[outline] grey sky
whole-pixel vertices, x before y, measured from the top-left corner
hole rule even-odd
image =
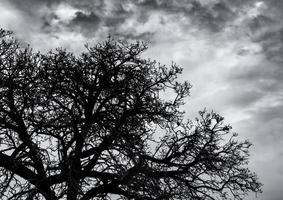
[[[283,166],[283,41],[283,1],[276,0],[133,0],[14,0],[0,0],[0,27],[14,31],[17,38],[24,44],[30,44],[36,50],[46,51],[50,49],[62,46],[72,51],[81,52],[86,42],[95,43],[104,39],[110,34],[123,39],[134,40],[145,40],[149,42],[149,49],[144,56],[156,59],[162,63],[170,64],[172,60],[184,68],[182,79],[190,81],[193,86],[191,95],[185,108],[189,116],[195,116],[198,110],[203,108],[212,109],[224,115],[227,122],[231,123],[235,131],[239,133],[240,138],[248,138],[254,145],[252,149],[250,167],[258,173],[260,179],[264,184],[263,189],[264,193],[258,196],[258,200],[282,200]],[[252,194],[248,199],[252,200],[256,198]]]

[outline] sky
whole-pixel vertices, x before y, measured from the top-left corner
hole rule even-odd
[[[104,40],[110,35],[117,38],[131,41],[140,40],[148,42],[149,48],[142,56],[155,59],[161,63],[170,65],[173,61],[185,69],[180,79],[189,81],[193,86],[191,94],[183,108],[189,117],[196,116],[197,111],[205,107],[209,110],[213,110],[224,116],[226,122],[231,124],[241,139],[248,139],[254,144],[251,149],[251,154],[249,167],[258,174],[260,181],[264,184],[262,194],[257,195],[258,200],[282,200],[283,166],[283,23],[283,1],[279,0],[134,0],[0,0],[0,27],[14,31],[15,36],[23,45],[30,44],[33,49],[44,52],[57,47],[62,47],[77,53],[82,52],[86,43],[95,44]],[[246,200],[252,200],[257,199],[252,193]]]

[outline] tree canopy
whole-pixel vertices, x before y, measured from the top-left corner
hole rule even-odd
[[[191,86],[188,82],[178,82],[178,75],[182,73],[182,68],[173,63],[169,68],[149,59],[143,59],[140,54],[148,48],[143,42],[130,43],[109,39],[92,47],[86,46],[86,51],[78,56],[63,49],[59,49],[45,53],[35,53],[29,48],[21,48],[8,31],[0,30],[0,36],[0,190],[1,199],[6,200],[44,200],[82,200],[117,199],[156,200],[195,199],[204,200],[233,199],[240,200],[249,192],[260,192],[261,183],[259,183],[256,175],[247,168],[249,154],[248,150],[251,144],[247,141],[238,141],[230,126],[225,124],[222,116],[213,112],[200,111],[197,120],[184,119],[184,113],[180,107],[189,94]],[[170,96],[163,98],[170,91]]]

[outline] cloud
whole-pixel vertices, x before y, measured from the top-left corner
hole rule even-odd
[[[72,19],[67,25],[70,29],[77,31],[75,32],[80,32],[85,34],[86,36],[91,35],[89,36],[93,36],[99,27],[101,21],[100,17],[93,12],[87,13],[85,13],[81,11],[77,11]]]
[[[19,9],[20,10],[30,15],[32,15],[36,14],[38,9],[41,9],[45,7],[51,7],[57,5],[59,5],[57,4],[63,1],[51,0],[28,0],[24,1],[18,0],[10,0],[6,2],[8,2],[12,5]]]
[[[283,16],[282,12],[283,6],[283,1],[276,1],[272,0],[270,1],[262,1],[257,4],[260,11],[260,13],[252,18],[248,24],[250,31],[250,36],[252,40],[260,44],[263,48],[263,52],[268,60],[282,64],[283,60],[281,56],[283,52],[283,24],[282,20],[281,20]]]
[[[67,28],[74,27],[70,31],[75,31],[83,34],[87,37],[96,35],[95,32],[101,32],[100,28],[107,32],[123,36],[122,26],[130,19],[135,19],[136,24],[142,25],[151,20],[150,18],[156,13],[160,13],[178,18],[186,18],[192,23],[188,23],[188,26],[196,26],[204,31],[217,32],[221,31],[238,15],[239,11],[235,3],[231,4],[221,0],[207,2],[209,1],[186,0],[178,1],[174,0],[168,1],[149,0],[137,1],[122,0],[118,1],[103,0],[97,1],[75,1],[77,0],[67,1],[62,0],[58,1],[51,0],[45,1],[41,0],[37,1],[33,0],[22,1],[16,0],[12,0],[8,2],[24,15],[28,16],[34,20],[36,18],[39,24],[41,20],[42,27],[50,26],[48,29],[44,29],[47,33],[54,32],[58,32],[58,28],[52,26],[55,20],[62,22],[60,25],[62,27],[66,26]],[[76,16],[68,23],[64,20],[64,16],[57,10],[64,7],[71,8],[65,12],[68,17],[76,9]],[[137,32],[136,34],[132,35],[125,31],[125,36],[136,38],[143,36],[147,37],[154,32],[148,30],[141,33],[137,30],[133,30],[130,32]],[[161,19],[160,24],[166,24],[166,21],[162,20]],[[243,5],[248,4],[241,1]]]

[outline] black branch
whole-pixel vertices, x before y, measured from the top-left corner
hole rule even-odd
[[[223,123],[223,117],[213,112],[201,111],[199,118],[194,121],[184,119],[184,113],[180,108],[189,94],[191,86],[188,82],[178,83],[177,79],[183,70],[174,63],[168,68],[152,60],[143,59],[141,55],[148,47],[140,41],[133,44],[109,39],[93,47],[86,46],[86,52],[78,56],[61,49],[44,54],[34,52],[28,48],[21,48],[8,31],[0,30],[0,162],[0,195],[2,200],[64,200],[126,199],[155,200],[196,199],[202,200],[231,199],[241,200],[249,192],[260,192],[261,185],[258,181],[257,176],[247,168],[250,143],[236,140],[236,134],[231,133],[231,127]]]

